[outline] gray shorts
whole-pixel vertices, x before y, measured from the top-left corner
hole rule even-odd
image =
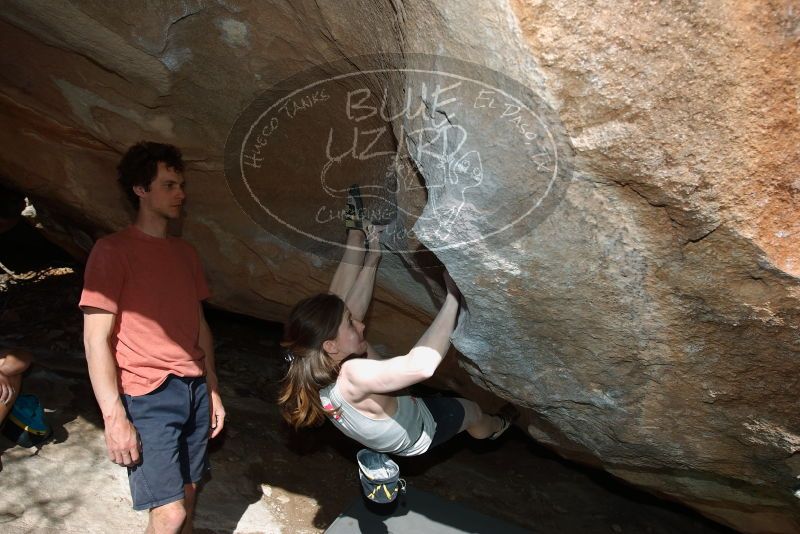
[[[463,406],[456,398],[450,397],[428,397],[422,399],[436,422],[437,426],[430,448],[434,447],[450,439],[459,433],[465,417],[465,411]]]
[[[152,392],[141,396],[122,395],[122,400],[129,418],[138,432],[142,445],[141,463],[127,469],[134,510],[145,510],[164,505],[184,498],[184,484],[198,483],[209,469],[207,448],[209,436],[210,414],[205,377],[187,378],[170,375],[162,385]]]

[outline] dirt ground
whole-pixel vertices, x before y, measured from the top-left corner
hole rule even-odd
[[[18,447],[0,437],[3,470],[0,474],[0,532],[142,532],[147,514],[131,511],[125,471],[106,460],[100,419],[89,384],[81,341],[81,316],[76,306],[82,278],[76,266],[35,271],[14,277],[0,273],[0,347],[18,346],[33,352],[37,360],[25,379],[24,391],[40,396],[55,431],[54,440],[39,451]],[[274,401],[285,364],[278,349],[279,325],[211,310],[207,314],[214,333],[222,394],[229,416],[226,431],[212,443],[212,473],[199,498],[196,532],[212,533],[305,533],[321,532],[360,494],[354,457],[359,447],[330,426],[294,434],[282,423]],[[637,491],[607,475],[566,463],[515,428],[496,442],[477,442],[464,435],[422,457],[397,460],[408,484],[540,533],[712,533],[731,532],[677,505],[663,502]]]

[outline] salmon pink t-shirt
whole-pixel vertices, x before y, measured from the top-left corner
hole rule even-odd
[[[184,377],[197,377],[205,374],[204,352],[199,346],[199,303],[210,295],[199,258],[194,248],[184,240],[172,237],[162,238],[150,236],[132,225],[126,229],[98,240],[92,250],[85,269],[84,286],[79,306],[99,308],[117,315],[111,345],[117,361],[119,384],[123,393],[135,396],[143,395],[154,390],[171,374]]]

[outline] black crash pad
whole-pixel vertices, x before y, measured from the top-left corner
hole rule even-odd
[[[446,534],[479,533],[530,534],[530,531],[478,512],[460,503],[449,501],[433,494],[408,487],[406,494],[398,497],[396,504],[386,505],[366,504],[365,499],[361,496],[331,524],[325,534],[351,534],[355,533],[374,534],[403,534],[407,533]]]

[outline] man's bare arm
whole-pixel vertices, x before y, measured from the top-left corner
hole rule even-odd
[[[200,303],[199,308],[200,325],[198,343],[205,355],[206,381],[210,399],[210,418],[211,438],[215,437],[222,431],[225,421],[225,411],[221,400],[221,396],[219,390],[218,378],[216,373],[213,337],[209,327],[204,317],[202,305]]]
[[[101,309],[84,307],[84,343],[89,373],[94,393],[102,413],[105,429],[105,435],[109,458],[115,463],[127,466],[134,465],[139,462],[140,450],[136,429],[128,419],[123,405],[120,399],[117,381],[117,366],[110,344],[111,335],[115,324],[116,315]]]

